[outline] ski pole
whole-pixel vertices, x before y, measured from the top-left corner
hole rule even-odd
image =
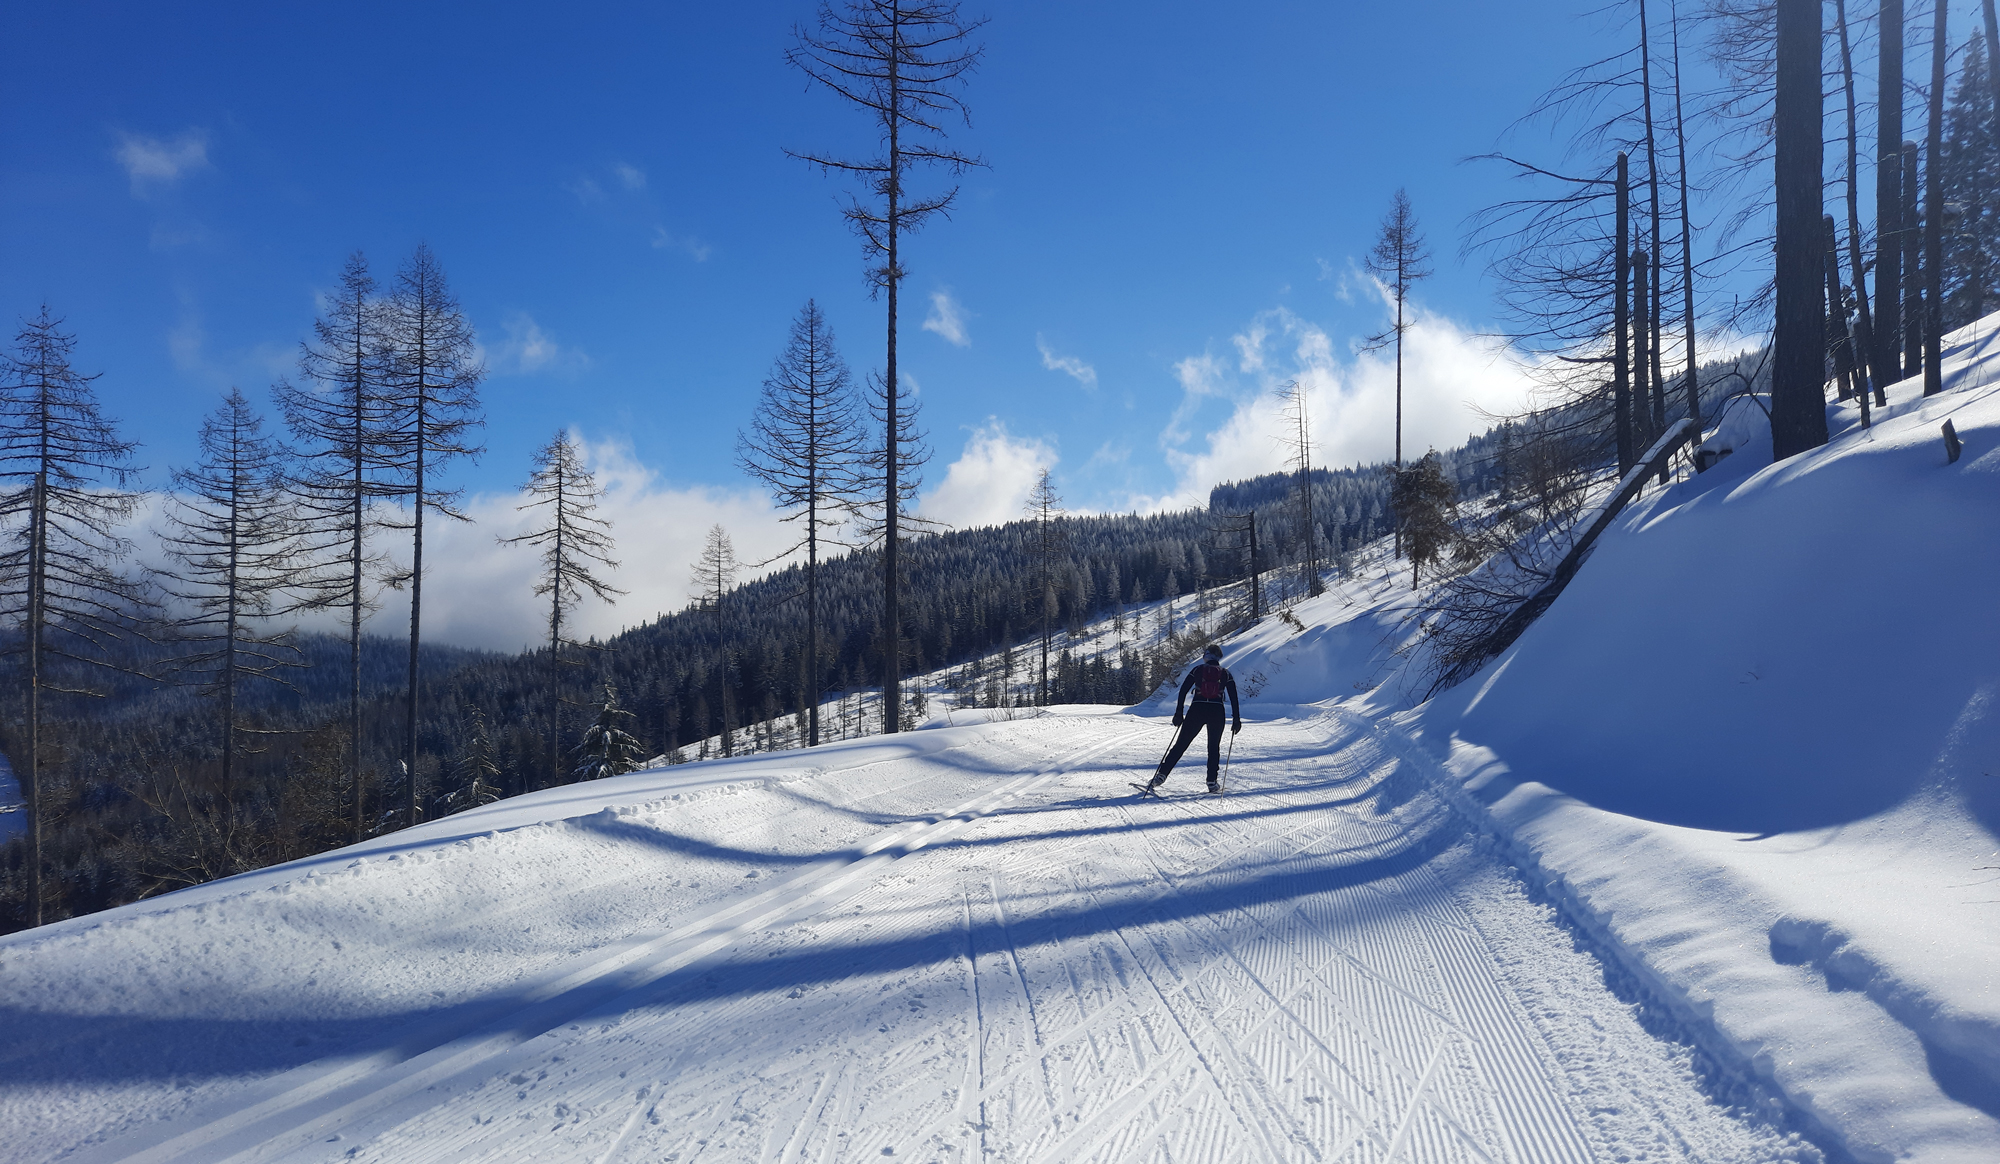
[[[1227,779],[1230,763],[1233,758],[1233,744],[1237,733],[1231,731],[1228,748],[1226,753],[1221,786],[1225,790],[1229,787]]]

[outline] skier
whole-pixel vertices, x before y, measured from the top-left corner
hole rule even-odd
[[[1205,647],[1202,664],[1190,670],[1179,689],[1173,725],[1181,729],[1175,741],[1147,786],[1149,791],[1163,784],[1198,732],[1205,726],[1208,733],[1207,786],[1209,793],[1219,792],[1220,741],[1223,724],[1222,693],[1227,692],[1232,713],[1231,734],[1240,733],[1241,721],[1236,682],[1230,672],[1221,665],[1222,651],[1217,644]],[[1193,702],[1182,712],[1191,690],[1194,694]]]

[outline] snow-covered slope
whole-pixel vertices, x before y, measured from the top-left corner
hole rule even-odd
[[[1750,439],[1717,470],[1648,495],[1618,522],[1550,613],[1478,677],[1422,706],[1401,666],[1411,594],[1384,561],[1232,639],[1229,660],[1250,696],[1225,799],[1136,800],[1125,784],[1150,770],[1169,737],[1160,696],[1132,709],[1070,707],[1019,720],[956,713],[921,731],[668,768],[516,798],[355,847],[0,940],[0,1156],[10,1161],[937,1160],[1707,1161],[2000,1160],[1995,986],[2000,670],[2000,391],[1977,384],[1987,352],[1958,336],[1950,392],[1925,402],[1906,384],[1866,433],[1839,407],[1832,445],[1773,467]],[[1966,456],[1946,467],[1936,427],[1951,416]],[[1198,759],[1167,787],[1197,787]]]
[[[2000,384],[2000,316],[1948,337],[1946,393],[1925,400],[1916,380],[1889,389],[1890,408],[1864,430],[1853,405],[1829,408],[1835,438],[1823,449],[1771,465],[1767,430],[1708,473],[1642,499],[1618,524],[1553,608],[1483,674],[1400,721],[1490,815],[1521,861],[1542,874],[1691,1017],[1711,1025],[1716,1051],[1771,1082],[1863,1159],[2000,1160],[2000,674]],[[1940,426],[1951,420],[1965,448],[1949,465]]]

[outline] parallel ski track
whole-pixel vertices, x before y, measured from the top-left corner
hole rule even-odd
[[[67,1158],[80,1163],[166,1164],[171,1161],[232,1164],[273,1159],[338,1134],[340,1128],[415,1098],[418,1111],[436,1101],[426,1096],[505,1052],[714,955],[762,931],[817,916],[871,885],[896,861],[956,834],[986,815],[1096,756],[1149,733],[1141,728],[1075,751],[1059,762],[1006,782],[941,815],[893,827],[846,854],[799,869],[752,896],[719,906],[664,933],[632,936],[501,1000],[402,1034],[396,1043],[373,1051],[309,1063],[275,1077],[207,1112],[141,1128],[111,1142],[86,1146]],[[620,1149],[615,1143],[604,1159],[613,1159]],[[638,1122],[627,1120],[627,1135]]]
[[[861,1099],[844,1067],[836,1086],[822,1067],[781,1062],[752,1067],[741,1083],[820,1097],[772,1117],[760,1159],[856,1159],[895,1145],[957,1143],[969,1158],[1112,1161],[1136,1159],[1531,1162],[1587,1161],[1589,1153],[1530,1046],[1529,1026],[1486,969],[1473,928],[1426,866],[1391,878],[1218,913],[1166,908],[1193,886],[1247,867],[1315,869],[1393,851],[1402,828],[1325,804],[1325,786],[1375,781],[1389,770],[1368,741],[1349,741],[1319,763],[1312,791],[1286,791],[1260,781],[1258,803],[1292,810],[1280,815],[1240,813],[1216,801],[1173,808],[1188,822],[1168,846],[1154,830],[1138,829],[1034,848],[939,889],[932,908],[957,916],[965,962],[952,974],[965,1001],[965,1038],[945,1070],[956,1084],[941,1096],[935,1030],[847,1051],[846,1063],[864,1062],[875,1086]],[[680,1104],[648,1084],[603,1164],[648,1158],[746,1155],[729,1127],[744,1114],[710,1098]],[[684,1052],[654,1078],[671,1081],[684,1069],[722,1066],[708,1055],[764,1003],[743,993],[675,1032]],[[1083,938],[1041,929],[1028,945],[1011,902],[1026,895],[1053,907],[1086,903],[1084,913],[1130,920]],[[1122,799],[1111,806],[1129,826],[1157,819],[1161,807]],[[921,929],[920,909],[867,915],[896,918],[890,939]],[[633,1131],[645,1127],[685,1129],[651,1141],[639,1157]],[[1089,884],[1071,859],[1083,847],[1097,850]],[[970,936],[978,929],[1002,936],[996,949],[973,949]],[[499,1159],[489,1145],[455,1159]],[[1005,831],[1009,817],[996,814],[984,827]]]

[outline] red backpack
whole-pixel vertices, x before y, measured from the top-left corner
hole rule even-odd
[[[1197,669],[1197,679],[1194,696],[1196,701],[1213,702],[1222,702],[1223,684],[1226,673],[1221,666],[1213,664],[1205,664]]]

